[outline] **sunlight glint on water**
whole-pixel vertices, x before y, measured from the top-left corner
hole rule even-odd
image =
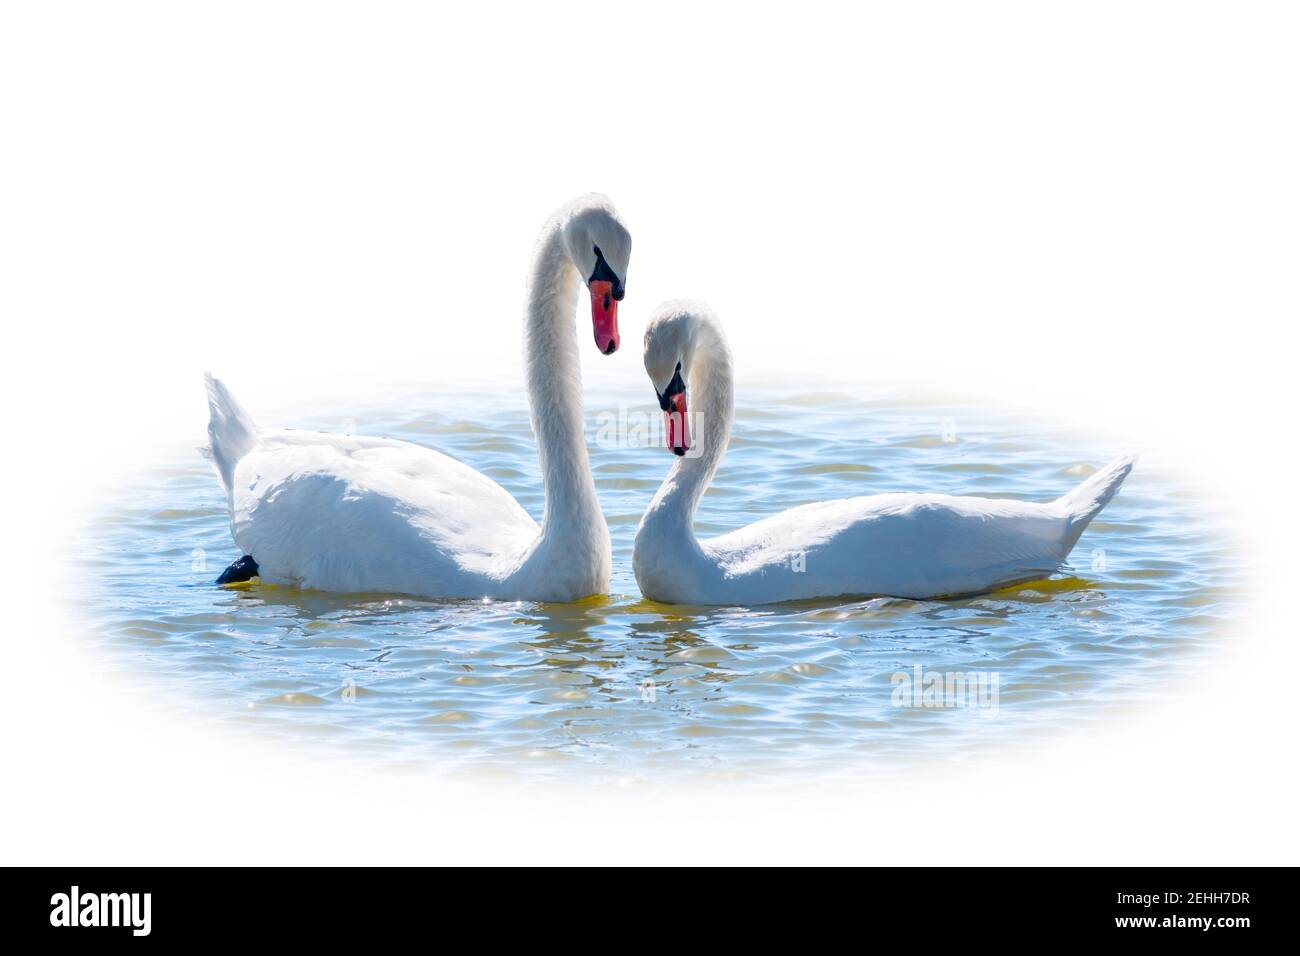
[[[263,587],[219,590],[210,583],[236,552],[217,478],[191,448],[179,448],[166,467],[141,475],[91,527],[86,608],[113,654],[164,700],[245,725],[258,735],[438,772],[572,776],[578,769],[627,780],[693,774],[806,776],[867,771],[1042,741],[1100,715],[1168,693],[1194,663],[1227,639],[1238,574],[1207,513],[1178,476],[1159,474],[1141,461],[1121,493],[1085,534],[1060,580],[972,599],[922,602],[879,599],[753,608],[674,608],[641,600],[631,573],[631,546],[639,516],[672,460],[657,447],[612,447],[596,438],[622,410],[633,424],[654,421],[646,387],[588,407],[593,468],[614,543],[613,595],[572,605],[429,601],[382,595],[341,596]],[[925,491],[1045,499],[1058,496],[1123,449],[977,404],[831,392],[813,395],[742,386],[732,447],[702,507],[698,531],[710,535],[804,502],[885,491]],[[264,423],[389,436],[434,445],[495,477],[540,519],[541,483],[526,407],[518,392],[495,395],[404,394],[384,407],[346,407]],[[997,708],[898,707],[891,675],[922,672],[998,674]]]

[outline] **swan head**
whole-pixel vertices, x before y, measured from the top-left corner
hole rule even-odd
[[[646,326],[643,355],[645,367],[665,417],[665,434],[668,447],[678,456],[685,456],[692,448],[688,417],[688,384],[701,338],[699,333],[705,326],[716,327],[716,320],[706,304],[689,300],[674,300],[661,305],[654,310]]]
[[[594,337],[598,348],[604,354],[612,354],[620,344],[617,317],[618,302],[623,299],[631,248],[631,237],[610,200],[603,196],[591,195],[573,202],[562,232],[566,251],[590,291]]]

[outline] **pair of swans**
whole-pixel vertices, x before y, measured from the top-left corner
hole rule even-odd
[[[431,448],[395,440],[259,428],[222,383],[208,375],[210,456],[227,492],[233,536],[244,555],[217,580],[224,584],[260,577],[265,582],[326,591],[402,593],[428,597],[571,601],[607,591],[611,564],[610,538],[591,475],[583,425],[577,336],[573,319],[581,283],[590,293],[594,340],[601,354],[618,348],[617,304],[623,297],[631,246],[630,235],[607,198],[589,195],[564,206],[547,222],[538,241],[526,294],[525,341],[527,387],[545,486],[544,518],[540,527],[504,488],[483,474]],[[657,308],[645,330],[644,363],[666,417],[665,435],[678,458],[646,513],[635,538],[634,572],[645,597],[676,604],[758,604],[817,597],[883,595],[920,598],[976,593],[1052,574],[1063,562],[1086,526],[1114,495],[1131,468],[1132,460],[1117,460],[1060,499],[1045,504],[927,494],[885,494],[804,505],[711,540],[699,541],[692,530],[696,508],[726,449],[734,407],[731,356],[719,321],[703,304],[676,301]]]

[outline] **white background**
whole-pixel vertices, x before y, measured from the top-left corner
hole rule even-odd
[[[1286,4],[1218,3],[621,4],[585,2],[526,4],[7,4],[0,16],[0,324],[3,328],[4,692],[3,863],[832,860],[866,862],[1296,863],[1295,340],[1298,239],[1297,20]],[[593,189],[613,196],[635,236],[620,351],[612,360],[583,349],[590,411],[603,381],[641,379],[638,349],[644,314],[664,297],[706,297],[726,322],[741,368],[804,381],[892,379],[964,389],[1116,435],[1117,449],[1190,471],[1235,512],[1254,593],[1208,678],[1115,732],[1074,736],[1031,763],[1007,760],[858,789],[764,795],[740,788],[654,792],[475,791],[359,772],[352,764],[289,758],[212,736],[201,719],[168,722],[99,673],[61,603],[81,515],[150,447],[204,440],[203,369],[220,372],[252,410],[404,382],[518,376],[522,278],[537,228],[559,202]]]

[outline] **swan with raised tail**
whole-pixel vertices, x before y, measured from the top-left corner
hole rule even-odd
[[[752,605],[804,599],[858,596],[891,596],[918,599],[974,594],[1047,576],[1060,567],[1086,527],[1116,493],[1133,466],[1132,458],[1116,459],[1063,497],[1044,503],[932,494],[891,493],[806,504],[709,540],[697,540],[693,530],[695,511],[726,450],[734,410],[732,360],[722,327],[708,306],[681,300],[661,305],[650,318],[644,339],[644,363],[664,413],[667,442],[678,458],[641,521],[634,544],[634,572],[645,597],[668,603],[707,605]]]
[[[578,346],[574,315],[580,283],[590,292],[594,338],[599,351],[608,355],[618,348],[617,305],[623,297],[631,246],[631,237],[608,199],[592,195],[571,202],[550,218],[538,241],[527,287],[524,335],[527,390],[545,486],[544,516],[540,527],[504,488],[480,472],[431,448],[402,441],[302,431],[260,429],[222,383],[208,375],[210,455],[227,494],[234,540],[245,555],[221,576],[219,584],[258,578],[266,582],[334,592],[386,592],[438,598],[480,598],[570,601],[607,591],[611,564],[610,540],[590,469],[583,425]]]

